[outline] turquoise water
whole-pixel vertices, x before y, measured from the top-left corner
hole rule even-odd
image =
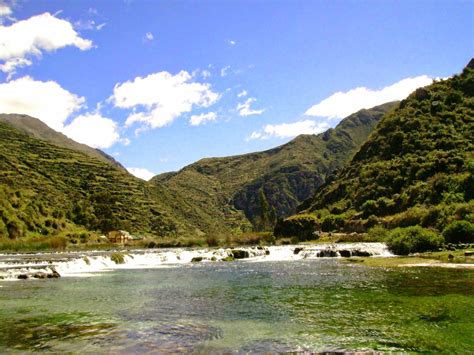
[[[343,265],[332,259],[257,262],[201,263],[154,269],[109,271],[90,277],[0,282],[0,352],[34,350],[82,352],[87,351],[139,352],[190,351],[202,352],[289,351],[344,351],[363,350],[431,352],[474,352],[474,270],[430,268],[408,268],[388,269]]]

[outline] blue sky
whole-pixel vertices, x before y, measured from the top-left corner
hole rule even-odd
[[[126,167],[146,170],[133,170],[138,176],[175,170],[204,157],[233,155],[266,149],[285,143],[299,133],[317,133],[335,125],[344,117],[358,109],[405,97],[416,87],[429,84],[432,78],[444,78],[460,71],[474,53],[474,1],[189,1],[63,1],[19,0],[14,2],[0,1],[0,111],[31,114],[74,139],[101,149],[114,156]]]

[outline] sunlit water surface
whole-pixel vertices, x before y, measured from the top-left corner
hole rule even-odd
[[[0,282],[0,352],[40,350],[52,351],[95,352],[188,352],[339,351],[368,350],[474,352],[474,270],[424,268],[409,268],[387,269],[344,265],[331,258],[315,260],[199,263],[148,269],[128,269],[103,272],[93,277],[73,277],[57,279]]]

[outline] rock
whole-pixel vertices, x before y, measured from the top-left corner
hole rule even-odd
[[[465,251],[464,254],[464,256],[474,256],[474,251]]]
[[[48,277],[48,274],[43,272],[39,272],[37,273],[36,273],[32,276],[35,278],[40,279],[44,279]]]
[[[21,279],[28,279],[28,275],[26,274],[21,274],[16,278]]]
[[[361,250],[354,250],[353,252],[353,256],[368,257],[372,256],[371,255],[369,252]]]
[[[250,256],[249,252],[245,250],[241,250],[237,249],[236,250],[232,250],[233,257],[236,259],[240,259],[249,258]]]
[[[59,278],[62,276],[54,269],[53,268],[51,274],[47,274],[47,278]]]
[[[265,255],[270,255],[270,250],[266,249],[265,251]]]
[[[198,257],[193,257],[191,260],[191,262],[201,262],[203,259],[204,258],[200,256]]]
[[[294,249],[294,255],[296,255],[300,253],[303,249],[304,248],[298,247]]]
[[[450,261],[454,259],[454,255],[450,254],[448,256],[448,260],[450,260]]]
[[[351,257],[351,251],[349,250],[340,250],[339,253],[341,257]]]
[[[228,256],[224,258],[221,260],[227,262],[231,261],[234,261],[234,257],[232,256]]]

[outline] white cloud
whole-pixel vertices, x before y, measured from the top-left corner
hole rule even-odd
[[[151,32],[147,32],[145,35],[145,39],[149,41],[153,41],[154,37],[154,36]]]
[[[40,15],[34,16],[26,20],[16,22],[9,26],[4,26],[0,25],[0,61],[5,62],[0,66],[0,70],[10,74],[14,72],[16,67],[28,66],[32,64],[31,57],[41,58],[43,52],[51,52],[64,47],[71,46],[77,47],[81,50],[89,50],[92,46],[92,41],[82,38],[74,29],[71,23],[62,19],[58,19],[49,13],[45,13]]]
[[[99,31],[104,27],[106,26],[106,23],[102,23],[98,25],[97,24],[96,29]]]
[[[189,122],[190,122],[191,125],[196,126],[203,124],[204,124],[209,121],[213,121],[216,120],[217,116],[216,113],[212,112],[208,112],[210,113],[206,113],[198,115],[192,115]]]
[[[255,98],[249,98],[243,103],[239,103],[237,106],[237,112],[238,110],[240,116],[260,115],[261,114],[265,111],[264,109],[256,110],[251,109],[251,104],[257,101]]]
[[[40,81],[36,81],[30,77],[26,76],[6,83],[0,84],[0,112],[5,113],[11,113],[26,114],[39,119],[46,123],[50,127],[58,131],[62,130],[64,122],[74,112],[81,108],[86,100],[64,89],[57,83],[53,81],[44,82]]]
[[[234,44],[235,46],[236,42],[232,40],[229,40],[229,44],[233,46]]]
[[[110,119],[102,116],[98,113],[88,113],[90,114],[81,115],[75,118],[70,124],[63,128],[62,132],[72,139],[80,143],[86,144],[94,148],[108,148],[120,141],[120,136],[118,132],[118,128],[117,123]],[[130,142],[126,139],[122,142],[126,145]]]
[[[264,126],[262,130],[258,131],[254,131],[246,140],[261,139],[267,139],[272,137],[283,138],[287,138],[294,137],[301,134],[318,134],[327,130],[329,126],[327,122],[317,122],[313,120],[305,120],[292,123],[286,123],[274,125],[269,124],[269,125]]]
[[[0,3],[0,17],[6,17],[11,15],[12,13],[12,11],[10,7],[6,4]]]
[[[228,72],[228,71],[231,67],[230,64],[229,66],[223,67],[220,72],[221,77],[223,77],[227,76]]]
[[[129,115],[126,121],[126,125],[129,126],[136,122],[141,122],[151,128],[155,128],[162,127],[171,123],[184,113],[191,112],[194,107],[208,107],[214,104],[219,99],[219,95],[211,90],[210,84],[193,82],[191,81],[192,77],[187,71],[182,71],[177,74],[173,75],[167,72],[160,72],[148,75],[147,77],[137,77],[132,81],[116,84],[114,88],[114,92],[109,100],[113,102],[116,107],[127,109],[133,109],[133,113]]]
[[[128,172],[137,177],[143,180],[148,181],[156,175],[156,174],[144,168],[136,168],[130,167],[132,168],[127,168]]]
[[[210,78],[211,76],[211,72],[207,70],[202,70],[201,72],[201,76],[205,79]]]
[[[401,100],[405,98],[412,92],[418,88],[432,83],[432,79],[424,75],[412,78],[407,78],[379,90],[374,90],[364,87],[360,87],[344,92],[337,92],[308,109],[305,114],[311,116],[317,116],[341,119],[361,109],[367,109],[391,101]]]
[[[240,98],[248,95],[247,91],[245,90],[242,91],[238,94],[237,95],[238,98]]]
[[[84,106],[85,98],[76,95],[64,89],[57,83],[53,81],[44,82],[35,80],[26,76],[0,85],[0,112],[7,113],[25,114],[39,119],[53,129],[63,133],[75,140],[95,148],[107,148],[120,141],[126,145],[128,140],[120,140],[117,124],[110,119],[103,117],[97,112],[78,116],[69,125],[65,125],[66,120],[75,112]]]

